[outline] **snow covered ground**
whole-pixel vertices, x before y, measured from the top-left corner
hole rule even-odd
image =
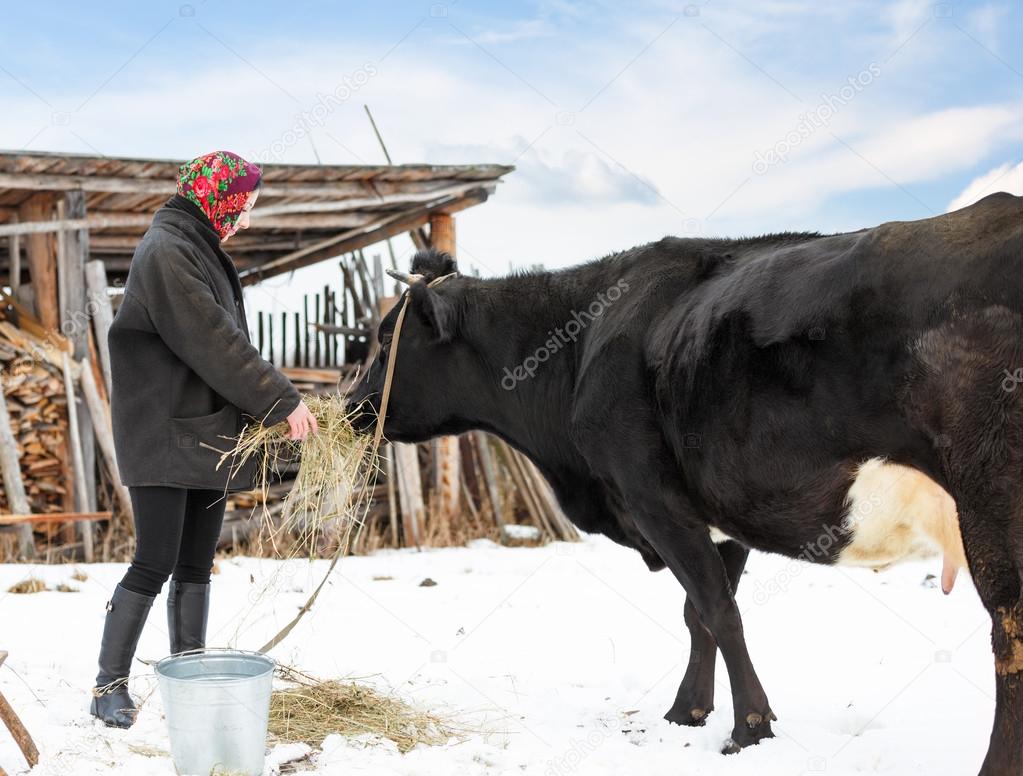
[[[382,552],[373,557],[346,558],[317,605],[273,656],[321,677],[366,677],[428,707],[456,714],[482,731],[463,742],[400,754],[392,747],[332,736],[309,765],[318,774],[517,774],[547,776],[614,774],[891,774],[966,775],[978,771],[990,731],[994,693],[988,622],[967,577],[947,599],[925,576],[940,573],[940,562],[902,566],[882,574],[815,567],[755,554],[738,592],[750,652],[779,719],[776,738],[729,758],[717,754],[732,719],[725,669],[719,658],[717,707],[704,728],[681,728],[662,721],[684,671],[689,641],[681,617],[683,593],[667,572],[649,574],[636,554],[597,537],[581,543],[512,550],[481,541],[468,548]],[[106,601],[124,566],[83,565],[88,581],[71,582],[72,567],[0,566],[0,591],[33,573],[52,586],[69,581],[80,593],[0,594],[0,647],[11,654],[0,674],[0,686],[39,743],[43,759],[32,774],[173,774],[158,692],[151,671],[142,664],[131,685],[136,698],[154,690],[130,731],[107,729],[86,714]],[[256,649],[293,615],[325,568],[323,563],[222,559],[214,583],[209,643]],[[157,659],[167,652],[163,598],[157,600],[139,648],[140,658]],[[24,761],[0,727],[0,765],[10,774],[25,773]],[[438,584],[419,586],[427,576]]]

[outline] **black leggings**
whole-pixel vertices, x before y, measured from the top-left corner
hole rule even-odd
[[[209,582],[214,556],[222,525],[226,502],[225,494],[221,491],[158,486],[131,486],[129,491],[134,512],[136,548],[132,563],[121,582],[123,587],[138,594],[152,596],[159,594],[164,583],[172,573],[176,581],[204,584]]]

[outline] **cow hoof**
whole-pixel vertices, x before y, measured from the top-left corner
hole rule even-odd
[[[730,738],[725,741],[721,753],[726,754],[735,754],[745,747],[758,744],[761,740],[774,737],[770,722],[778,719],[769,709],[766,713],[752,712],[745,717],[744,724],[736,726]]]
[[[704,726],[706,722],[706,718],[713,709],[713,707],[707,708],[679,708],[674,706],[664,715],[664,719],[674,724],[689,726]]]

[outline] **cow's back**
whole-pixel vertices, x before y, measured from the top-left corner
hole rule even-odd
[[[994,307],[1023,315],[1023,199],[999,193],[961,211],[917,222],[895,222],[849,234],[721,242],[707,277],[661,308],[646,334],[646,359],[653,373],[663,431],[697,500],[710,513],[744,514],[774,523],[763,530],[786,546],[806,530],[819,530],[821,516],[841,511],[858,466],[877,456],[907,463],[941,481],[941,473],[932,438],[906,412],[907,395],[921,367],[917,346],[953,319],[984,317]],[[786,516],[795,536],[777,537],[775,518]]]

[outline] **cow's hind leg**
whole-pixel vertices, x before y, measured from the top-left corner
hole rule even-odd
[[[995,717],[988,750],[980,776],[1015,776],[1023,772],[1023,603],[1020,578],[1021,559],[1019,542],[1023,533],[1023,486],[1011,497],[970,498],[969,494],[959,500],[960,525],[971,573],[982,601],[992,620],[992,642],[995,666],[996,698]]]
[[[681,725],[702,726],[713,709],[715,668],[718,647],[716,642],[697,612],[691,597],[688,593],[684,609],[684,620],[690,635],[691,643],[688,666],[672,706],[663,717],[670,722]],[[717,549],[723,561],[733,595],[743,572],[749,552],[747,548],[737,542],[729,541],[717,545]]]
[[[993,306],[968,317],[957,318],[927,333],[915,345],[920,367],[904,398],[907,415],[942,444],[937,447],[949,491],[956,503],[963,543],[974,584],[992,621],[992,642],[995,666],[996,704],[994,724],[981,776],[1014,776],[1023,773],[1023,606],[1021,576],[1023,565],[1023,393],[1012,379],[1023,360],[1023,316],[1002,306]]]

